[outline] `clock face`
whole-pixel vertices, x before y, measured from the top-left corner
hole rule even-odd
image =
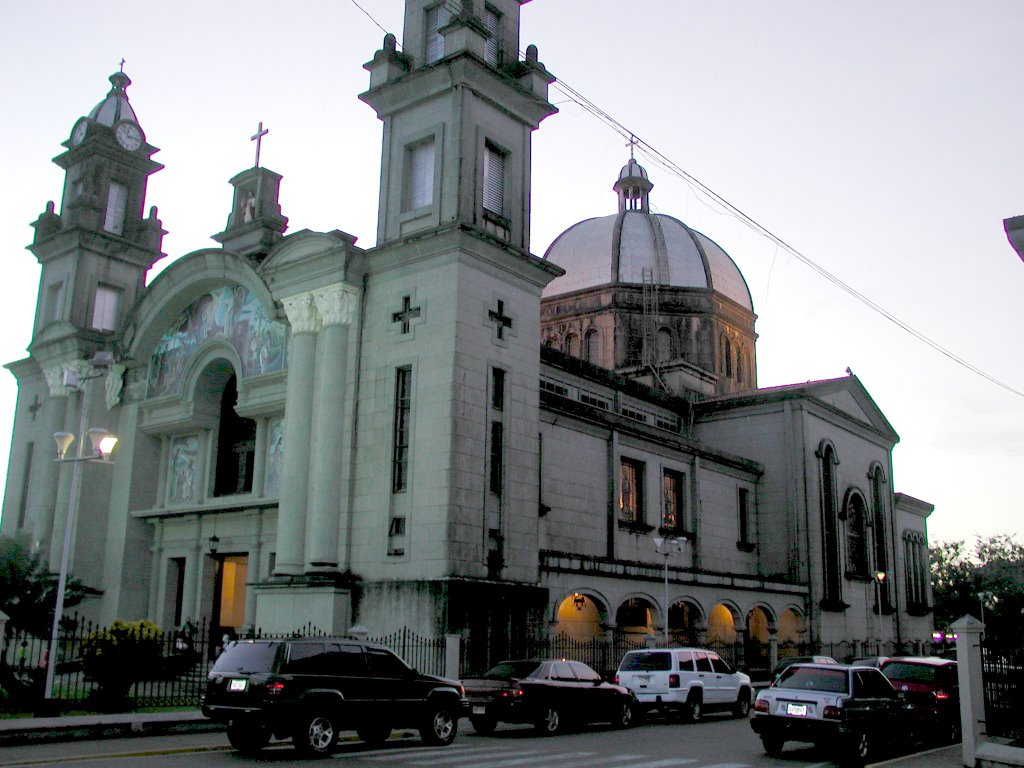
[[[121,146],[130,151],[134,151],[140,147],[142,143],[142,134],[140,129],[135,123],[129,122],[123,122],[115,128],[115,137],[117,141]]]
[[[75,125],[71,138],[72,145],[79,145],[84,141],[88,127],[88,123],[84,118]]]

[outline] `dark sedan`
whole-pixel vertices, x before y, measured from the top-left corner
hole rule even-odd
[[[931,657],[894,657],[886,660],[880,667],[882,674],[886,676],[896,690],[902,693],[909,704],[916,709],[920,720],[928,723],[928,727],[922,730],[942,742],[957,742],[961,737],[958,673],[957,661]]]
[[[598,673],[582,662],[565,660],[533,660],[505,661],[492,668],[481,677],[462,680],[468,702],[468,715],[475,730],[482,734],[491,733],[499,722],[533,724],[541,734],[554,735],[570,724],[608,722],[615,728],[626,728],[633,723],[635,701],[631,692],[625,687],[604,682]]]

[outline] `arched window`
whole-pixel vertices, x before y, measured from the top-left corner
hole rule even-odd
[[[928,566],[926,544],[923,532],[908,529],[903,532],[904,560],[904,567],[907,601],[907,611],[912,615],[922,615],[927,612],[927,590]]]
[[[568,355],[575,357],[580,357],[580,343],[579,336],[574,333],[568,333],[565,337],[563,344],[563,351]]]
[[[747,363],[746,350],[739,346],[736,356],[736,379],[737,383],[744,383],[746,376],[746,367]]]
[[[838,461],[833,446],[826,443],[819,452],[820,461],[823,546],[823,580],[824,586],[822,607],[829,610],[841,610],[845,607],[842,603],[839,527],[837,504],[835,471]]]
[[[256,421],[238,416],[235,409],[238,397],[236,376],[232,374],[225,384],[221,401],[217,448],[216,471],[214,486],[214,496],[223,496],[251,492],[253,485],[256,431]]]
[[[888,539],[885,497],[885,477],[881,467],[877,465],[870,475],[872,498],[872,531],[874,562],[874,569],[879,572],[888,573],[890,569],[887,543]],[[879,594],[881,603],[880,610],[884,613],[891,613],[892,608],[889,590],[890,579],[888,578],[880,584]]]
[[[849,575],[860,577],[867,577],[869,572],[866,508],[863,496],[859,492],[853,491],[847,495],[845,507],[845,518],[847,545],[848,569]]]
[[[672,339],[671,332],[666,328],[661,328],[657,331],[656,342],[656,359],[658,363],[668,363],[672,358]]]
[[[552,334],[547,337],[544,342],[544,346],[551,348],[557,348],[558,344],[558,340],[556,335]]]
[[[721,361],[720,368],[722,373],[727,377],[731,377],[733,369],[732,360],[732,353],[730,341],[724,334],[721,338]]]
[[[584,334],[583,349],[583,359],[589,363],[599,364],[599,345],[598,347],[599,337],[597,329],[590,329]]]

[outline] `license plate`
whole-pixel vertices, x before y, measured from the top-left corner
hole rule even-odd
[[[807,704],[787,704],[787,714],[794,716],[807,716]]]
[[[231,679],[228,686],[228,690],[234,692],[244,692],[247,688],[247,679]]]
[[[473,706],[472,710],[472,714],[477,715],[484,715],[486,710],[486,706]]]

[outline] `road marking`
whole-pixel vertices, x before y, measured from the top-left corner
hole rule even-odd
[[[692,765],[698,761],[694,759],[676,758],[668,758],[656,760],[636,763],[632,763],[627,766],[621,768],[674,768],[675,766]]]
[[[486,755],[501,747],[470,747],[462,745],[457,745],[446,747],[403,748],[399,743],[395,747],[366,753],[345,753],[334,757],[343,758],[358,755],[358,759],[376,761],[391,761],[397,756],[407,757],[414,759],[428,756],[432,758],[431,762],[435,762],[434,758],[440,758],[454,754],[458,756],[469,755]],[[521,752],[518,754],[532,754],[525,752]]]
[[[27,766],[51,764],[55,763],[82,762],[118,759],[153,757],[181,754],[191,754],[209,752],[223,752],[234,751],[231,746],[206,746],[204,747],[178,748],[170,748],[158,750],[117,753],[101,753],[89,755],[69,755],[57,757],[35,758],[12,762],[2,762],[3,768],[13,768],[17,766]]]
[[[429,760],[415,760],[409,761],[409,765],[422,765],[427,766],[440,764],[447,765],[454,765],[460,763],[472,762],[475,768],[479,765],[476,761],[484,759],[491,761],[495,759],[512,758],[538,755],[542,757],[548,756],[538,750],[527,751],[509,748],[468,755],[464,753],[451,757],[439,755]],[[536,759],[534,756],[529,759]]]

